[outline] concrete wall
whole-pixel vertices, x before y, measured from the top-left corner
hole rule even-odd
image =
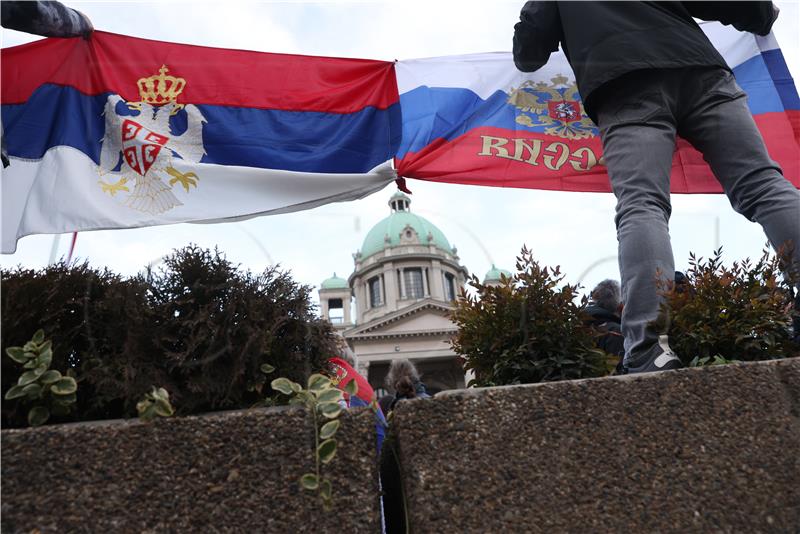
[[[402,401],[394,411],[392,432],[397,443],[412,532],[800,532],[800,359],[685,370],[639,376],[448,392],[429,400]]]
[[[625,377],[448,392],[434,398],[400,402],[392,419],[392,437],[397,445],[411,532],[799,532],[800,512],[800,359]],[[315,495],[299,489],[298,477],[313,468],[313,429],[303,408],[281,408],[161,420],[148,424],[130,421],[48,426],[38,429],[2,431],[2,532],[211,532],[380,532],[373,415],[368,410],[346,413],[339,434],[339,453],[328,469],[334,482],[335,512],[326,513]]]
[[[2,431],[2,532],[297,532],[309,529],[319,532],[380,532],[379,517],[374,416],[368,409],[342,415],[338,454],[327,468],[333,481],[336,512],[325,513],[317,495],[300,489],[298,479],[304,472],[313,472],[313,426],[302,407],[230,412],[198,417],[166,419],[147,424],[136,421],[120,421],[47,426],[36,429]]]

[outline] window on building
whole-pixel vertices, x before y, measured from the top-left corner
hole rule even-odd
[[[328,299],[328,317],[329,321],[333,324],[342,324],[344,321],[344,307],[342,299]]]
[[[425,286],[426,290],[427,288],[427,293],[430,294],[430,290],[431,286],[430,282],[429,269],[425,268],[424,270]]]
[[[380,277],[376,276],[367,281],[368,286],[370,306],[372,308],[380,306],[383,304],[383,300],[382,296],[381,287]]]
[[[455,289],[455,278],[453,274],[449,273],[444,273],[444,284],[445,298],[447,301],[451,301],[455,300],[456,296]]]
[[[421,268],[408,268],[403,271],[404,282],[406,293],[406,298],[424,298],[424,290],[422,270]]]

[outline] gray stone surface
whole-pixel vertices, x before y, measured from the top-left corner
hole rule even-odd
[[[400,402],[394,413],[392,433],[398,444],[412,532],[800,532],[800,359],[794,359],[623,377],[451,392],[431,399]]]
[[[281,408],[221,413],[207,416],[166,419],[144,424],[135,420],[48,426],[36,429],[2,431],[2,532],[208,532],[298,532],[309,529],[318,532],[380,532],[374,418],[368,409],[342,414],[338,454],[326,468],[333,481],[335,513],[324,512],[317,495],[300,489],[298,479],[303,473],[313,471],[313,427],[303,408]]]

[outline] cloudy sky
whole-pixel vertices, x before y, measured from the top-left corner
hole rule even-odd
[[[389,2],[135,2],[64,2],[88,14],[96,29],[145,38],[200,45],[261,51],[390,60],[507,50],[522,1],[399,1]],[[605,278],[619,278],[615,256],[617,247],[613,218],[615,200],[611,194],[567,193],[440,184],[408,179],[413,194],[411,210],[435,223],[458,249],[463,265],[481,277],[493,264],[511,271],[522,244],[527,245],[544,265],[560,265],[568,280],[588,287]],[[303,212],[214,225],[185,224],[139,229],[79,233],[74,257],[130,275],[175,249],[192,242],[208,248],[218,247],[234,262],[257,272],[275,262],[292,271],[298,281],[315,286],[335,272],[344,278],[353,271],[352,253],[359,249],[368,230],[389,213],[387,202],[394,190],[393,185],[360,201],[330,205]],[[689,251],[707,257],[718,244],[724,247],[726,261],[759,255],[767,240],[759,228],[734,213],[723,195],[675,195],[671,231],[677,269],[686,269]],[[800,74],[800,2],[777,2],[782,12],[774,31],[795,80]],[[41,267],[47,264],[54,246],[53,236],[31,236],[20,239],[16,254],[0,256],[1,266]],[[34,36],[2,29],[3,48],[35,40]],[[67,253],[70,236],[63,235],[55,248],[57,258]]]

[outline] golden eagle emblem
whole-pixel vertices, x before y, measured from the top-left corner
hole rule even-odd
[[[576,82],[570,83],[569,79],[561,74],[551,78],[551,83],[527,81],[518,87],[511,90],[507,102],[517,108],[518,112],[516,119],[517,123],[528,127],[541,126],[547,126],[544,133],[573,140],[590,138],[596,136],[596,127],[585,111],[579,95]]]
[[[119,179],[112,181],[99,180],[102,191],[112,196],[121,193],[125,205],[135,210],[152,214],[160,214],[182,204],[172,192],[171,188],[178,183],[188,193],[191,186],[197,187],[199,177],[193,172],[180,172],[176,167],[178,161],[190,164],[198,164],[205,153],[202,137],[203,125],[206,121],[197,106],[180,104],[176,101],[187,81],[167,74],[168,68],[163,64],[157,75],[137,80],[141,102],[126,102],[118,94],[109,95],[105,106],[105,130],[100,157],[99,176],[114,175]],[[170,117],[185,109],[187,126],[185,132],[179,135],[172,132]],[[124,101],[130,111],[139,111],[136,115],[119,116],[116,104]],[[127,186],[133,181],[133,191]]]

